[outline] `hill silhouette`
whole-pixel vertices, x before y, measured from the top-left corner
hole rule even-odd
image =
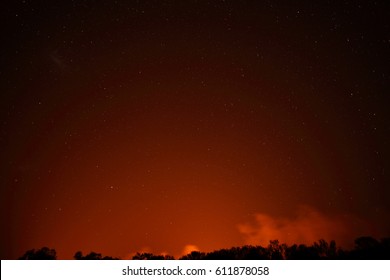
[[[271,240],[267,247],[247,245],[240,247],[233,247],[229,249],[223,249],[207,252],[194,251],[179,258],[179,260],[390,260],[390,238],[385,238],[378,240],[369,236],[364,236],[355,239],[354,248],[350,250],[343,249],[337,246],[335,241],[328,242],[322,239],[316,242],[311,245],[299,244],[288,245],[284,244],[280,244],[278,240]],[[36,250],[34,249],[26,251],[27,252],[18,259],[22,260],[53,260],[57,259],[56,250],[46,247]],[[118,260],[119,258],[108,256],[102,256],[102,254],[94,252],[84,255],[81,251],[77,251],[73,258],[76,260]],[[176,258],[168,255],[156,255],[152,253],[138,252],[131,258],[134,260],[172,260]]]

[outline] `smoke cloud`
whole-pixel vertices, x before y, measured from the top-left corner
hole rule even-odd
[[[356,229],[356,225],[353,225],[350,219],[345,216],[328,216],[308,206],[300,206],[295,217],[293,218],[273,217],[267,214],[261,213],[255,214],[255,222],[239,224],[238,229],[242,234],[246,244],[264,246],[268,245],[270,240],[278,239],[281,243],[292,244],[311,244],[320,239],[324,239],[328,241],[335,240],[339,245],[346,246],[350,246],[356,236]]]

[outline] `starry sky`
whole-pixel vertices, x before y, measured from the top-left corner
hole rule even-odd
[[[287,4],[280,1],[30,1],[2,3],[2,42],[0,78],[0,113],[1,259],[15,259],[29,249],[47,246],[57,249],[58,258],[69,259],[79,250],[124,258],[141,251],[178,256],[192,250],[208,251],[247,244],[266,245],[272,238],[288,243],[310,243],[321,238],[334,239],[339,245],[350,246],[356,236],[369,235],[379,238],[390,235],[389,142],[389,85],[390,9],[386,1],[295,1]]]

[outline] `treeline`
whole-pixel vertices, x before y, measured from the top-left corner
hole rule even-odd
[[[229,249],[223,249],[205,253],[207,252],[194,251],[179,258],[179,260],[284,260],[357,260],[361,259],[366,260],[378,260],[382,259],[386,260],[390,260],[390,238],[386,238],[379,240],[372,237],[361,237],[356,239],[354,248],[350,250],[345,250],[337,246],[335,241],[328,242],[322,239],[309,246],[302,244],[296,244],[292,245],[280,244],[278,240],[270,241],[269,245],[265,247],[261,246],[253,246],[249,245],[240,247],[233,247]],[[53,260],[57,259],[56,250],[44,247],[37,250],[33,249],[28,251],[18,259],[25,260]],[[72,257],[76,260],[117,260],[120,259],[108,256],[103,256],[99,253],[91,252],[85,256],[80,250]],[[137,253],[131,258],[134,260],[173,260],[174,257],[167,255],[155,255],[151,253]]]

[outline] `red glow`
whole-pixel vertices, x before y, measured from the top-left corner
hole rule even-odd
[[[361,32],[372,42],[383,42],[371,30],[383,27],[373,17],[370,24],[349,31],[344,22],[360,24],[360,14],[354,10],[339,22],[340,30],[332,31],[336,23],[329,23],[330,14],[314,3],[305,6],[304,13],[297,15],[295,7],[277,10],[257,4],[224,4],[217,8],[205,5],[122,4],[118,7],[95,6],[89,13],[81,5],[74,9],[65,4],[54,5],[56,17],[47,7],[39,7],[35,15],[17,5],[11,14],[21,14],[18,19],[10,18],[11,29],[2,87],[5,97],[1,107],[1,221],[6,229],[1,239],[1,258],[16,258],[29,249],[47,246],[56,249],[60,258],[71,259],[76,251],[95,251],[116,257],[126,257],[137,251],[163,252],[177,256],[194,248],[205,251],[247,244],[263,244],[272,239],[290,243],[315,241],[322,237],[346,244],[358,235],[384,236],[390,233],[387,179],[385,170],[389,149],[387,140],[389,114],[383,78],[389,69],[380,58],[385,48],[380,44],[367,46],[360,42]],[[350,48],[362,52],[357,56]]]

